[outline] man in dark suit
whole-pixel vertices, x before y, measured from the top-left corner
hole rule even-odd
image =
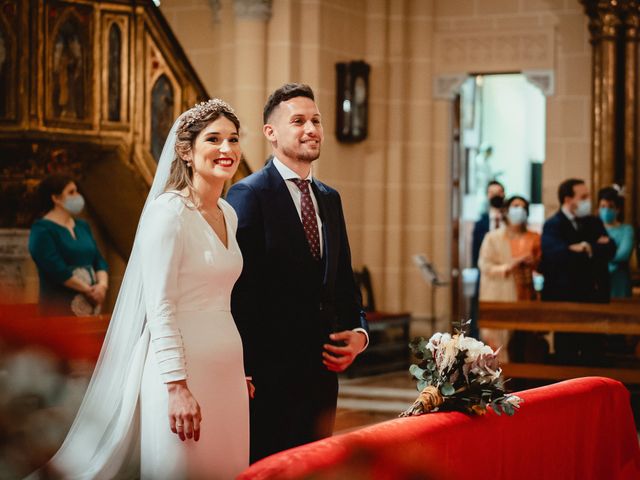
[[[505,197],[504,185],[493,179],[487,186],[487,197],[489,204],[488,211],[482,213],[479,219],[475,222],[472,237],[472,267],[477,269],[480,249],[485,236],[490,231],[499,228],[504,222],[502,212],[502,207]],[[474,295],[471,299],[471,323],[469,331],[469,336],[478,339],[479,333],[477,320],[479,307],[479,289],[480,275],[478,275]]]
[[[584,181],[577,179],[570,179],[563,182],[558,188],[558,197],[561,207],[559,211],[544,223],[541,241],[542,256],[539,270],[544,276],[544,284],[542,292],[542,301],[550,301],[607,303],[610,298],[610,288],[608,262],[614,257],[616,250],[615,242],[609,237],[600,218],[591,214],[591,204],[589,190]],[[590,334],[568,334],[556,333],[555,344],[558,356],[563,363],[574,363],[580,358],[589,363],[596,361],[602,347],[603,337]]]
[[[276,452],[332,435],[338,388],[337,373],[345,370],[368,343],[367,326],[359,292],[355,285],[343,212],[338,192],[312,177],[311,165],[320,155],[323,133],[320,116],[311,88],[302,84],[287,84],[275,91],[265,104],[263,132],[272,146],[273,157],[264,168],[237,183],[228,192],[227,199],[236,210],[239,219],[237,237],[244,259],[244,268],[232,294],[232,312],[243,340],[246,372],[252,379],[256,389],[251,405],[251,462]]]
[[[482,213],[479,219],[475,222],[473,231],[472,244],[472,266],[477,269],[480,248],[485,235],[490,231],[498,228],[504,224],[502,209],[505,197],[505,191],[504,187],[500,182],[493,180],[487,185],[487,197],[489,204],[488,211]]]
[[[591,214],[591,206],[589,190],[584,181],[577,179],[569,179],[561,184],[558,191],[558,197],[561,207],[559,211],[545,222],[541,241],[542,255],[540,270],[544,277],[544,285],[541,299],[549,301],[595,302],[605,303],[609,301],[610,288],[609,283],[608,262],[615,254],[616,249],[615,242],[610,239],[600,218]]]

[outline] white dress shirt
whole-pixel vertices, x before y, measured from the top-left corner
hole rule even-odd
[[[504,221],[503,216],[500,210],[494,208],[490,208],[489,213],[489,232],[497,229],[504,225]],[[496,219],[498,224],[496,227]]]
[[[290,193],[300,219],[302,223],[301,202],[301,198],[302,194],[300,190],[294,182],[290,181],[292,179],[301,179],[301,177],[274,156],[273,159],[273,164],[284,180],[287,187]],[[310,195],[315,209],[319,235],[320,239],[320,254],[322,258],[324,248],[324,240],[322,226],[322,221],[319,215],[319,207],[313,189],[310,185]],[[352,330],[364,334],[366,339],[365,344],[362,350],[366,349],[369,343],[369,339],[368,334],[365,329],[359,327]],[[312,171],[309,174],[304,180],[313,181]]]
[[[576,217],[569,209],[562,205],[561,209],[564,214],[569,220],[575,229],[578,230],[578,227]]]

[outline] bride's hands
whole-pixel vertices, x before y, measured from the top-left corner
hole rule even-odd
[[[171,431],[179,436],[183,442],[187,438],[192,438],[198,442],[200,435],[200,425],[202,418],[199,404],[189,390],[186,381],[180,381],[167,383],[169,397],[168,406],[169,419]]]

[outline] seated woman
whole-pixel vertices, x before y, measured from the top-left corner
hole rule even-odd
[[[611,284],[611,298],[618,298],[631,297],[631,277],[629,263],[634,244],[634,234],[633,227],[628,224],[624,224],[620,222],[621,213],[623,208],[623,199],[615,188],[611,187],[605,187],[599,191],[598,195],[599,207],[599,215],[605,226],[610,237],[615,241],[617,248],[615,256],[609,264],[609,268]]]
[[[84,199],[78,191],[75,182],[69,177],[57,174],[49,176],[42,180],[37,191],[40,212],[45,212],[43,217],[33,223],[29,238],[29,250],[38,269],[40,285],[39,305],[41,315],[47,316],[90,315],[97,314],[105,300],[108,284],[107,264],[98,249],[87,222],[73,217],[80,213],[84,206]]]
[[[480,250],[478,264],[481,276],[479,297],[480,301],[488,301],[511,302],[536,299],[533,283],[533,272],[537,267],[541,257],[540,234],[527,230],[527,220],[529,213],[529,202],[521,196],[512,196],[505,204],[505,226],[490,232],[485,236]],[[539,358],[546,355],[547,342],[538,335],[515,331],[513,337],[509,342],[509,357],[513,360]],[[508,338],[508,332],[482,330],[480,335],[486,343],[495,348],[506,345]],[[501,350],[501,361],[507,361],[506,351]]]

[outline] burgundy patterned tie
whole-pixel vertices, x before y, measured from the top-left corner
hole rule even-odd
[[[303,227],[310,249],[312,255],[316,260],[320,260],[320,240],[317,221],[315,208],[312,201],[309,185],[311,181],[299,179],[290,179],[294,182],[301,192],[301,214]]]

